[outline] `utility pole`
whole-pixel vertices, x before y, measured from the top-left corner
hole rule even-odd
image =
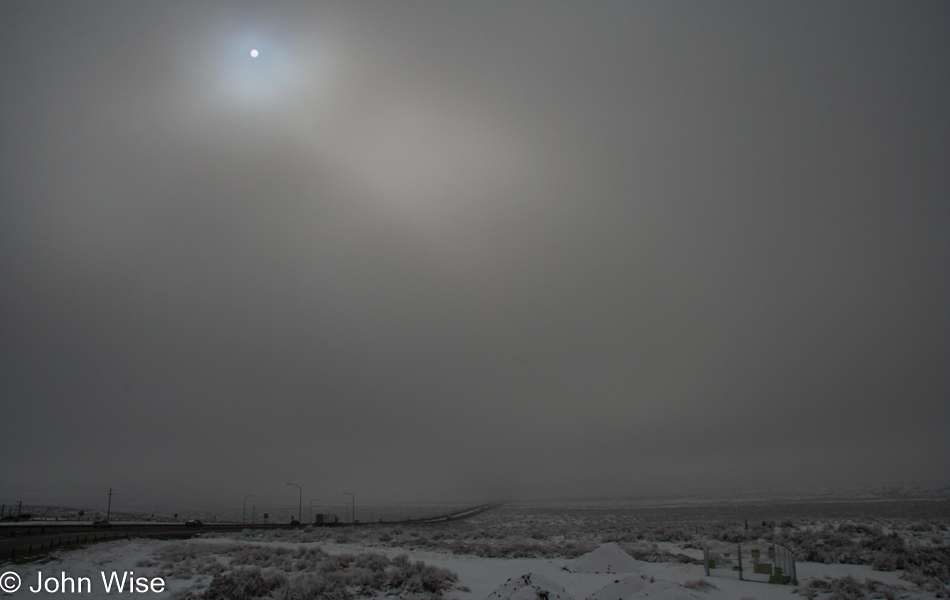
[[[298,503],[298,524],[302,519],[302,488],[297,484],[291,483],[287,483],[288,486],[298,487],[299,494]]]
[[[320,500],[318,499],[320,498],[315,498],[310,501],[309,505],[308,516],[308,520],[309,524],[313,524],[312,512],[312,508],[313,502]]]
[[[244,497],[243,508],[243,512],[242,523],[246,523],[246,502],[248,498],[253,497],[253,495],[248,495]]]
[[[108,522],[110,521],[111,513],[111,499],[113,495],[113,491],[112,488],[109,489],[108,498],[107,518],[106,521]]]
[[[351,497],[351,504],[352,508],[351,513],[351,522],[355,524],[355,497],[353,494],[346,492],[342,492],[343,495],[350,495]]]

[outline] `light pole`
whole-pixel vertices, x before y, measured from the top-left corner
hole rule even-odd
[[[253,497],[253,495],[248,495],[244,497],[243,506],[243,510],[242,523],[246,523],[246,502],[248,498]]]
[[[318,501],[319,499],[320,498],[315,498],[310,501],[310,503],[308,513],[308,520],[309,524],[313,524],[312,513],[312,506],[314,501]]]
[[[355,497],[353,494],[346,492],[341,492],[345,495],[350,495],[351,497],[352,510],[351,511],[351,522],[355,523]]]
[[[287,483],[288,486],[293,486],[298,487],[299,493],[298,519],[302,517],[302,489],[299,485],[292,483]]]

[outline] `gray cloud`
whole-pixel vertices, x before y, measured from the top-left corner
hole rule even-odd
[[[539,4],[297,6],[7,3],[3,6],[0,191],[0,394],[7,427],[0,448],[9,497],[25,489],[92,490],[112,486],[136,497],[219,500],[251,493],[283,497],[285,481],[299,481],[316,495],[352,490],[366,500],[636,494],[947,477],[949,264],[947,13],[942,4],[603,4],[597,7]]]

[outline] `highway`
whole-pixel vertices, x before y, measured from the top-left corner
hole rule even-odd
[[[190,537],[198,533],[213,531],[240,531],[246,529],[288,529],[294,527],[288,524],[258,524],[224,523],[206,524],[201,527],[190,527],[183,524],[169,523],[120,523],[98,528],[88,524],[47,524],[43,522],[9,525],[0,528],[0,564],[19,561],[27,558],[45,554],[60,548],[75,548],[94,543],[119,539],[144,538],[170,539]]]
[[[171,539],[188,538],[198,533],[240,531],[247,529],[288,529],[299,528],[300,524],[288,524],[206,523],[197,527],[180,523],[116,522],[106,526],[95,526],[89,523],[62,523],[46,521],[32,521],[28,522],[4,524],[0,527],[0,564],[22,561],[62,548],[77,548],[93,543],[122,539],[141,538]],[[339,527],[378,525],[426,524],[441,523],[462,520],[501,506],[506,502],[492,502],[449,514],[404,521],[381,521],[362,523],[331,523],[322,526]]]

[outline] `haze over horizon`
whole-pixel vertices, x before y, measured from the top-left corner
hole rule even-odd
[[[286,501],[293,481],[312,499],[352,492],[363,502],[634,496],[950,479],[950,7],[942,2],[479,3],[9,2],[0,7],[0,501],[42,503],[53,494],[99,497],[110,487],[137,501],[229,502],[249,494]]]

